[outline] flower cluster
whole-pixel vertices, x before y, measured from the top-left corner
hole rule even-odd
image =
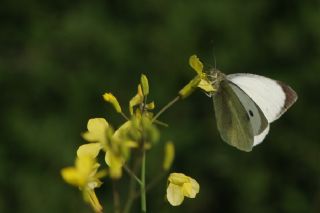
[[[142,212],[146,212],[146,192],[148,188],[146,186],[145,169],[146,153],[159,141],[160,135],[157,125],[167,126],[166,124],[158,120],[159,115],[172,105],[176,101],[189,95],[198,87],[207,92],[213,92],[214,90],[203,71],[203,65],[196,56],[191,56],[189,62],[191,67],[197,72],[197,76],[187,85],[180,91],[178,97],[163,108],[155,115],[153,113],[155,106],[154,102],[147,102],[147,98],[149,94],[149,85],[147,77],[142,74],[138,85],[136,93],[129,102],[128,106],[129,116],[124,113],[116,97],[110,93],[103,94],[103,99],[112,105],[116,112],[120,114],[126,121],[116,129],[111,126],[105,118],[98,117],[89,119],[87,123],[87,130],[82,133],[82,137],[87,143],[79,146],[76,153],[75,166],[62,169],[61,173],[64,180],[68,183],[79,188],[83,195],[84,201],[90,204],[93,210],[98,213],[102,212],[102,207],[95,193],[95,189],[100,187],[102,184],[101,178],[108,176],[111,180],[115,181],[121,178],[125,169],[131,179],[136,181],[140,187],[141,207]],[[199,184],[193,179],[181,173],[171,173],[168,178],[169,183],[167,187],[167,198],[170,204],[174,206],[180,205],[183,201],[185,197],[194,198],[199,191]],[[164,155],[161,172],[165,175],[170,169],[174,158],[175,148],[171,141],[164,143]],[[98,162],[99,154],[104,156],[103,170],[98,171],[100,165]],[[125,208],[127,213],[134,198],[130,197]],[[137,176],[137,168],[141,168],[141,177]],[[136,168],[132,167],[136,164],[140,165]]]

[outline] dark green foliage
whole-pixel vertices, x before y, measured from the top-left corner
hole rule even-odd
[[[178,103],[159,119],[169,124],[169,128],[161,128],[161,141],[174,140],[177,152],[173,171],[184,172],[197,180],[202,188],[196,199],[188,200],[180,207],[174,208],[164,201],[165,182],[147,194],[149,212],[241,212],[248,213],[291,212],[320,212],[320,145],[319,141],[320,27],[319,1],[276,0],[214,1],[77,1],[22,1],[2,0],[0,4],[0,68],[1,114],[0,131],[1,135],[0,152],[0,212],[52,213],[61,212],[92,212],[82,201],[81,194],[74,188],[63,182],[59,172],[61,168],[73,164],[76,148],[84,142],[79,135],[86,129],[87,120],[92,117],[105,117],[114,124],[120,124],[121,117],[102,99],[103,92],[112,91],[122,105],[136,93],[136,85],[139,81],[140,73],[144,73],[149,77],[150,93],[148,100],[155,100],[157,109],[167,103],[195,74],[187,64],[189,56],[196,53],[209,67],[214,66],[213,53],[217,59],[217,67],[225,73],[248,72],[263,75],[288,83],[299,94],[299,100],[280,120],[272,124],[270,132],[265,141],[249,153],[241,152],[223,143],[217,131],[211,100],[199,92]],[[151,152],[147,164],[147,181],[156,174],[161,165],[159,161],[162,150],[159,141],[157,149]],[[112,202],[112,186],[107,180],[98,194],[103,197],[105,212],[111,212]]]

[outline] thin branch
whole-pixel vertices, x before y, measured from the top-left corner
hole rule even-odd
[[[155,120],[154,123],[160,125],[160,126],[169,127],[169,125],[165,123],[158,120]]]
[[[115,179],[112,183],[114,184],[112,184],[113,188],[113,197],[114,209],[114,213],[119,213],[121,212],[120,205],[120,198],[119,194],[117,190],[116,183]]]
[[[135,189],[137,181],[135,181],[134,177],[130,176],[129,190],[128,195],[124,208],[123,213],[129,213],[131,209],[133,202],[135,199]],[[133,173],[137,172],[137,171],[139,168],[141,162],[141,158],[140,157],[137,159],[135,159],[133,167]]]
[[[152,122],[153,122],[164,112],[176,102],[179,100],[180,100],[180,96],[178,96],[176,97],[166,105],[153,117]]]
[[[142,184],[140,185],[141,191],[141,211],[144,213],[146,213],[146,199],[145,182],[145,175],[146,159],[146,152],[147,151],[143,150],[142,157],[141,174],[141,180]]]
[[[168,172],[161,172],[163,173],[159,173],[145,188],[145,192],[148,192],[149,191],[159,183],[164,177],[167,173]],[[134,191],[134,199],[139,198],[141,196],[141,192],[140,191],[136,191],[135,193]]]
[[[120,113],[125,120],[131,120],[122,112],[120,112]]]
[[[142,182],[134,173],[125,163],[124,166],[123,166],[127,173],[141,185],[142,185]]]

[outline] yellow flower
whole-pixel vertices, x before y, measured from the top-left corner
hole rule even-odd
[[[189,59],[189,65],[194,69],[197,74],[184,88],[179,91],[179,94],[181,98],[185,98],[191,94],[197,87],[202,89],[203,90],[208,93],[211,93],[217,90],[212,86],[212,85],[206,73],[204,72],[203,71],[203,65],[202,63],[196,55],[192,55]]]
[[[181,173],[171,173],[168,179],[169,183],[167,190],[167,199],[171,205],[176,206],[180,206],[184,199],[184,197],[195,198],[196,194],[200,191],[200,187],[196,180]]]
[[[96,158],[101,150],[105,151],[105,162],[109,167],[110,171],[110,177],[114,179],[119,179],[122,175],[122,167],[129,155],[130,148],[138,147],[134,141],[127,139],[125,133],[131,125],[131,121],[125,122],[119,129],[114,132],[105,119],[101,118],[95,118],[89,120],[87,125],[88,131],[83,134],[84,139],[91,143],[82,145],[78,148],[77,153],[77,157],[89,156],[93,158]]]
[[[104,171],[97,172],[98,168],[101,165],[97,163],[95,159],[89,156],[84,156],[80,158],[76,158],[75,167],[66,167],[61,170],[61,174],[64,180],[68,183],[79,188],[83,193],[84,200],[91,205],[95,212],[102,212],[102,207],[100,203],[95,194],[94,189],[101,186],[102,182],[98,179],[106,175]]]

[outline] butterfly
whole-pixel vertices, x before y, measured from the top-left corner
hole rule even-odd
[[[227,143],[243,151],[251,151],[253,147],[261,143],[269,132],[270,127],[270,123],[276,120],[294,104],[298,97],[295,91],[289,86],[279,81],[255,74],[241,73],[226,75],[216,69],[212,69],[209,75],[212,87],[216,88],[216,92],[212,93],[213,100],[217,125],[219,131],[222,139]]]

